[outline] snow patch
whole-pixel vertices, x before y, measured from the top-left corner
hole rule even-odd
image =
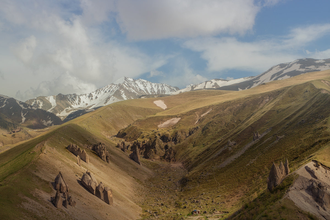
[[[48,111],[50,112],[51,110],[55,108],[57,104],[56,105],[56,100],[54,96],[48,96],[46,97],[45,97],[47,101],[49,101],[52,106]]]
[[[168,109],[167,108],[167,106],[163,100],[157,100],[153,102],[155,105],[163,109],[164,110]]]
[[[22,121],[21,124],[23,124],[26,120],[26,118],[25,117],[28,112],[27,111],[24,115],[22,110],[21,112]]]
[[[166,121],[165,122],[158,125],[158,128],[164,128],[172,126],[178,123],[181,119],[182,118],[173,118],[171,119],[170,119]]]

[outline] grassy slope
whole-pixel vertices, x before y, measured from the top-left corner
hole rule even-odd
[[[49,152],[56,151],[55,157],[60,161],[70,159],[74,164],[76,160],[65,148],[69,143],[74,143],[80,146],[84,146],[101,142],[106,144],[111,155],[111,162],[108,174],[113,173],[117,180],[123,179],[132,185],[123,192],[123,198],[120,191],[114,187],[114,194],[126,203],[130,200],[126,200],[126,194],[136,188],[139,182],[143,181],[152,174],[148,169],[138,166],[119,150],[113,147],[113,143],[107,139],[108,136],[115,134],[119,129],[124,127],[138,118],[142,118],[150,114],[154,114],[162,109],[154,105],[146,103],[141,106],[133,100],[130,102],[117,103],[86,115],[80,118],[53,129],[36,138],[23,142],[0,154],[0,204],[1,210],[0,215],[0,219],[14,219],[21,216],[26,216],[29,218],[42,218],[33,211],[29,211],[23,208],[21,204],[26,202],[26,197],[32,199],[40,205],[44,202],[34,195],[33,190],[36,188],[40,189],[47,193],[52,191],[48,181],[35,174],[39,170],[34,167],[40,167],[41,161],[40,156],[43,156],[42,151],[47,148]],[[94,166],[86,169],[106,169],[103,164],[98,168]],[[99,161],[101,160],[91,152],[88,154]],[[71,167],[70,163],[66,162],[65,167]],[[53,169],[57,166],[53,164],[49,169]],[[50,206],[47,202],[44,207]],[[127,208],[133,206],[127,204]],[[133,194],[129,197],[135,198]],[[63,155],[58,158],[58,154]]]
[[[145,120],[139,120],[134,123],[143,133],[140,137],[172,132],[176,130],[186,130],[195,126],[196,114],[200,115],[211,109],[210,113],[201,119],[198,124],[199,131],[176,146],[177,158],[185,164],[189,171],[185,178],[187,182],[182,189],[182,193],[177,193],[170,199],[162,196],[162,189],[150,196],[150,203],[145,205],[145,208],[152,207],[155,200],[159,197],[163,198],[165,204],[178,212],[188,214],[192,209],[199,208],[209,212],[214,209],[229,211],[228,215],[238,209],[247,202],[255,199],[266,190],[266,182],[271,164],[289,158],[291,170],[293,170],[313,158],[309,157],[329,143],[329,126],[330,111],[328,107],[330,102],[329,87],[322,79],[329,80],[330,71],[306,74],[295,78],[271,83],[245,91],[237,92],[229,92],[224,95],[220,91],[198,91],[171,97],[161,98],[166,102],[181,103],[181,105],[171,108]],[[271,131],[246,151],[242,156],[222,168],[221,164],[228,158],[236,154],[251,141],[253,132],[257,131],[261,134],[271,127]],[[171,117],[182,117],[181,121],[171,128],[157,130],[157,125]],[[187,208],[176,208],[172,202],[176,199],[185,203]],[[237,145],[224,150],[228,140],[236,141]],[[190,95],[199,98],[189,100],[182,97]],[[201,204],[193,204],[192,199],[201,200]],[[166,210],[156,210],[166,216]],[[277,136],[282,137],[276,142]],[[206,94],[210,92],[211,98]],[[205,192],[203,196],[199,194]]]

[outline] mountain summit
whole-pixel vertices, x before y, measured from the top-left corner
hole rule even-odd
[[[166,84],[160,83],[154,83],[141,79],[136,80],[128,77],[124,77],[114,83],[108,85],[94,91],[90,93],[84,94],[69,94],[67,95],[59,94],[55,96],[41,96],[31,99],[25,102],[36,108],[44,109],[45,110],[51,112],[64,119],[70,114],[79,110],[90,110],[116,102],[131,99],[135,99],[145,95],[159,95],[170,94],[178,90],[178,88],[170,86]]]

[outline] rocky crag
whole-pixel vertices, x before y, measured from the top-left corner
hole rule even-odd
[[[73,199],[72,196],[69,195],[69,188],[64,180],[64,179],[61,172],[59,172],[59,173],[56,177],[54,183],[54,189],[56,190],[56,194],[54,198],[52,198],[53,204],[56,206],[54,207],[60,208],[63,206],[68,209],[68,205],[75,207],[76,203]]]
[[[86,162],[87,163],[89,163],[89,157],[85,150],[82,150],[81,148],[74,144],[70,144],[67,148],[69,151],[78,157],[78,155],[80,159]],[[77,160],[80,161],[79,159]]]
[[[92,150],[104,161],[108,163],[110,162],[110,154],[107,150],[105,144],[101,143],[97,143],[99,144],[96,144],[88,146],[88,148]]]
[[[157,159],[164,160],[170,162],[176,162],[175,156],[176,154],[174,146],[180,143],[195,133],[199,128],[198,126],[185,131],[186,130],[176,131],[171,135],[167,133],[155,133],[147,137],[144,137],[144,134],[136,130],[133,126],[130,126],[118,132],[117,137],[126,139],[117,144],[117,148],[121,149],[124,153],[131,148],[130,158],[136,162],[140,164],[137,154],[143,158],[148,159]],[[139,138],[142,136],[143,138]]]
[[[96,179],[91,173],[87,171],[88,172],[84,173],[81,179],[81,185],[85,188],[91,193],[99,198],[105,202],[110,205],[113,205],[113,201],[112,190],[109,188],[104,186],[102,182],[98,183]]]
[[[289,167],[289,163],[287,159],[286,160],[284,166],[282,162],[282,160],[279,165],[278,167],[274,162],[271,168],[270,173],[268,179],[268,189],[269,191],[273,191],[273,189],[281,183],[284,178],[288,175],[290,171]]]

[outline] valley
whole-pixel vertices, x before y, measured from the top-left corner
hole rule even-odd
[[[199,90],[168,96],[127,100],[110,104],[63,123],[39,130],[30,131],[26,126],[21,125],[23,131],[30,132],[30,136],[11,143],[11,139],[0,138],[3,143],[0,154],[0,219],[16,219],[22,216],[27,219],[239,219],[329,219],[324,213],[329,212],[330,208],[327,177],[330,164],[330,86],[330,70],[302,74],[291,78],[271,82],[241,91],[219,90]],[[81,183],[82,175],[88,171],[100,182],[112,190],[113,205],[109,205],[88,191]],[[56,208],[52,202],[56,192],[53,182],[60,171],[76,204],[72,206]],[[303,187],[310,187],[309,182],[322,181],[322,187],[316,186],[315,190],[322,192],[317,199],[311,190],[308,204],[303,206],[287,192],[295,193],[293,188],[301,176],[308,179]],[[267,181],[273,163],[278,164],[288,159],[290,172],[270,193],[267,188]],[[67,147],[72,144],[76,145],[89,156],[87,162],[71,153]],[[91,146],[105,146],[105,151],[100,153]],[[307,173],[305,166],[310,166],[317,178]]]

